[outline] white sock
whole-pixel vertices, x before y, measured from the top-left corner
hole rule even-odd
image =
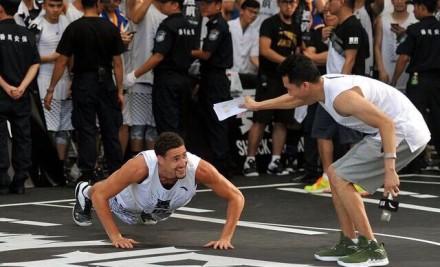
[[[277,160],[281,158],[280,155],[272,155],[271,163],[272,163]]]
[[[329,179],[326,173],[324,172],[322,175],[323,180],[324,180],[328,181]]]
[[[83,196],[89,199],[91,199],[90,194],[90,192],[89,192],[91,188],[91,186],[89,185],[87,185],[82,192]]]
[[[255,162],[255,156],[247,156],[246,158],[246,162],[248,162],[250,160],[254,160]]]
[[[351,239],[353,243],[358,244],[359,241],[358,238],[353,238],[355,239]]]

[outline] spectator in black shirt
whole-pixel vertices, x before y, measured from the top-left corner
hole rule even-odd
[[[40,59],[34,36],[27,30],[23,27],[16,24],[13,18],[14,13],[16,13],[19,2],[16,0],[0,0],[0,109],[0,192],[4,193],[8,191],[12,193],[24,194],[24,182],[28,175],[28,170],[31,165],[31,147],[30,116],[31,106],[29,93],[27,89],[29,85],[35,77],[39,67]],[[7,142],[8,138],[8,132],[6,126],[6,119],[10,122],[13,137],[12,142],[12,164],[15,172],[12,183],[8,184],[10,179],[7,176],[7,171],[9,167],[9,158]]]
[[[283,85],[281,76],[277,71],[278,66],[287,56],[300,52],[301,42],[301,36],[299,26],[293,23],[293,16],[298,4],[298,0],[278,0],[278,4],[280,9],[279,13],[266,19],[261,26],[259,44],[260,48],[259,61],[259,77],[260,83],[256,90],[256,99],[260,101],[280,96],[287,92]],[[272,140],[272,159],[268,166],[267,171],[269,174],[280,175],[288,175],[289,173],[284,167],[280,159],[285,143],[287,131],[287,124],[294,123],[294,109],[286,110],[267,110],[254,112],[253,117],[253,124],[248,134],[248,155],[244,163],[243,172],[244,176],[259,176],[256,165],[255,156],[260,142],[267,124],[273,123]]]
[[[94,172],[97,157],[96,144],[96,116],[98,117],[104,149],[109,171],[112,172],[118,169],[122,163],[122,152],[118,137],[118,132],[122,122],[121,105],[123,101],[122,81],[123,71],[121,56],[125,49],[118,28],[108,21],[99,17],[98,0],[81,0],[85,10],[84,17],[72,22],[65,30],[56,51],[60,54],[56,62],[50,85],[45,98],[45,108],[50,109],[54,88],[62,75],[69,60],[73,55],[74,59],[73,69],[74,77],[72,83],[72,97],[73,103],[72,122],[78,134],[79,153],[78,158],[78,165],[85,179],[96,180]],[[112,68],[114,68],[114,74],[116,82],[116,87],[112,75]]]
[[[437,6],[437,0],[414,0],[414,16],[421,21],[408,26],[406,39],[399,45],[396,52],[399,56],[396,65],[392,81],[394,86],[408,63],[406,71],[411,75],[407,83],[406,93],[409,98],[424,116],[432,133],[432,141],[439,155],[440,153],[440,55],[440,22],[433,16]],[[415,171],[421,171],[415,168],[423,167],[422,158],[415,161],[420,166],[409,166]]]
[[[226,175],[229,170],[227,160],[229,151],[228,130],[228,126],[227,121],[219,121],[213,109],[213,104],[231,99],[230,92],[230,83],[225,71],[233,66],[233,56],[232,39],[228,24],[222,16],[221,10],[222,0],[202,0],[200,8],[203,16],[208,17],[207,28],[207,35],[203,40],[203,48],[198,50],[193,50],[192,54],[201,61],[200,71],[201,77],[199,92],[198,91],[199,99],[198,106],[204,127],[207,131],[207,136],[210,147],[213,154],[213,164],[220,172]]]
[[[154,68],[153,98],[153,110],[156,123],[156,127],[159,134],[166,131],[172,131],[184,136],[185,128],[184,122],[185,114],[185,109],[191,95],[191,87],[188,73],[188,69],[191,64],[192,60],[191,52],[195,44],[196,30],[188,21],[182,13],[183,0],[161,0],[162,3],[161,10],[168,17],[162,21],[157,30],[152,56],[142,65],[127,75],[127,86],[132,86],[137,78]]]

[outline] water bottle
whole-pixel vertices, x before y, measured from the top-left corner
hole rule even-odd
[[[393,199],[391,194],[388,194],[387,198],[382,198],[379,203],[379,208],[382,209],[381,218],[380,216],[381,221],[388,222],[391,220],[392,212],[396,212],[398,209],[398,202],[394,200]]]

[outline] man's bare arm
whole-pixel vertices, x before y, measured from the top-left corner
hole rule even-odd
[[[131,184],[140,182],[143,179],[148,176],[148,168],[145,163],[143,156],[137,156],[126,163],[118,170],[104,180],[95,184],[92,188],[90,193],[94,209],[109,238],[115,247],[126,248],[132,248],[134,242],[130,242],[130,240],[123,237],[120,232],[112,216],[109,204],[109,200]]]
[[[300,106],[305,105],[305,103],[301,100],[291,96],[289,94],[285,94],[278,97],[262,101],[256,101],[249,96],[245,96],[245,101],[242,105],[241,107],[249,110],[256,111],[260,110],[281,109],[291,109]]]
[[[215,249],[225,249],[234,248],[231,243],[237,224],[244,206],[244,198],[241,192],[209,163],[203,160],[200,160],[196,173],[196,181],[212,189],[214,193],[215,193],[222,198],[227,200],[228,204],[227,209],[227,216],[225,224],[219,240],[209,242],[204,246],[208,247],[212,247]]]

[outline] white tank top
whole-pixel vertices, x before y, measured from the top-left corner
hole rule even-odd
[[[395,125],[396,137],[396,147],[403,140],[407,141],[412,152],[416,150],[427,143],[430,139],[430,133],[422,115],[407,97],[403,95],[400,91],[380,81],[366,77],[354,75],[331,74],[323,76],[324,80],[324,86],[325,102],[320,102],[321,106],[340,124],[349,128],[368,134],[373,134],[375,139],[381,140],[378,129],[368,125],[353,116],[344,117],[336,112],[333,105],[335,99],[339,94],[356,86],[360,88],[364,97],[389,116],[393,121]]]
[[[196,170],[200,161],[199,157],[191,153],[187,152],[188,164],[187,163],[186,177],[178,180],[174,186],[168,190],[163,187],[159,179],[157,157],[154,150],[148,150],[141,153],[149,170],[149,175],[141,184],[132,184],[119,193],[116,197],[117,201],[121,205],[127,210],[133,213],[144,213],[147,217],[151,216],[152,221],[161,221],[166,219],[177,209],[186,205],[192,198],[195,195],[197,186],[195,179]]]
[[[382,32],[383,30],[382,39],[382,43],[381,48],[383,61],[385,69],[391,80],[395,67],[398,56],[396,53],[396,50],[400,43],[404,42],[404,39],[398,41],[395,33],[391,31],[391,23],[399,23],[392,18],[392,12],[390,12],[381,14],[382,24]],[[396,88],[401,89],[405,89],[407,81],[409,77],[408,73],[404,72],[400,77],[396,84]],[[408,18],[399,26],[406,28],[410,25],[417,22],[417,20],[413,13],[409,13]]]
[[[154,4],[151,4],[144,17],[138,24],[134,24],[134,29],[136,32],[133,39],[132,52],[132,64],[133,68],[138,68],[152,55],[152,51],[154,46],[154,41],[157,29],[159,25],[167,16],[163,14],[158,10]],[[153,72],[149,71],[136,79],[136,82],[140,82],[153,84]],[[142,93],[142,90],[138,93]]]

